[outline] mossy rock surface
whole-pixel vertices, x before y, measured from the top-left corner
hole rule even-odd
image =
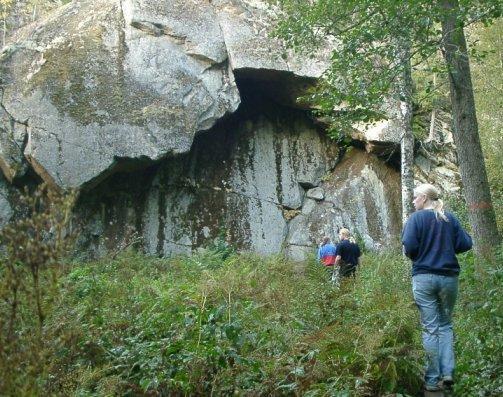
[[[94,184],[113,170],[117,159],[142,159],[155,161],[172,153],[184,153],[189,150],[196,132],[208,129],[225,114],[234,112],[239,104],[239,93],[227,61],[224,42],[216,21],[194,6],[190,11],[182,2],[174,1],[157,9],[142,8],[134,1],[84,1],[69,3],[43,21],[18,33],[13,44],[1,57],[1,66],[4,71],[2,105],[15,120],[26,122],[30,131],[24,154],[36,172],[50,183],[63,187],[81,187]],[[190,39],[203,41],[189,45],[176,32],[180,22],[172,16],[179,13],[184,16],[188,26],[204,22],[199,33]]]

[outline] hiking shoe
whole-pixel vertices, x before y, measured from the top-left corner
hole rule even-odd
[[[454,383],[453,378],[452,376],[443,376],[442,381],[442,385],[447,389],[452,389]]]
[[[424,390],[429,391],[442,391],[443,389],[443,387],[441,385],[437,384],[432,385],[430,384],[425,384],[424,386]]]

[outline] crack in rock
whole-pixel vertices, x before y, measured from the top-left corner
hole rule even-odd
[[[1,137],[0,148],[0,167],[8,181],[12,182],[17,177],[24,175],[27,165],[24,159],[23,153],[27,138],[28,121],[23,122],[16,119],[6,108],[3,102],[4,91],[0,89],[0,117],[1,121],[0,128]]]
[[[171,38],[174,43],[185,47],[185,54],[200,62],[209,64],[211,66],[223,64],[226,60],[220,62],[206,55],[193,51],[192,48],[196,46],[184,35],[174,33],[170,28],[162,24],[145,21],[132,21],[131,26],[148,34],[157,37],[165,36]]]
[[[144,32],[150,35],[157,37],[163,36],[167,36],[175,40],[179,44],[185,44],[187,40],[187,36],[183,35],[177,35],[170,29],[168,27],[161,24],[147,21],[132,21],[131,26]]]
[[[295,211],[299,211],[298,208],[293,209],[281,203],[271,200],[266,199],[256,196],[248,195],[244,193],[238,192],[229,188],[216,186],[204,186],[197,184],[185,184],[181,183],[177,184],[175,183],[171,183],[166,185],[167,187],[176,188],[206,189],[216,191],[223,191],[228,194],[231,194],[246,198],[255,200],[266,203],[272,204],[282,210]]]

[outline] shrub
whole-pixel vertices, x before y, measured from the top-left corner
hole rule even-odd
[[[61,269],[61,260],[68,251],[72,240],[72,235],[69,230],[70,215],[75,196],[72,194],[64,195],[52,190],[43,184],[31,194],[27,191],[20,199],[20,207],[25,211],[25,216],[4,227],[0,232],[0,238],[4,251],[0,261],[0,317],[2,321],[0,325],[0,392],[9,395],[35,394],[40,390],[36,378],[45,371],[45,362],[50,359],[47,355],[45,339],[46,335],[45,322],[54,301],[58,299],[58,279]]]
[[[340,290],[334,289],[326,279],[324,269],[312,261],[304,268],[293,265],[281,257],[262,258],[251,255],[229,255],[216,266],[211,250],[198,255],[168,259],[147,258],[130,252],[111,260],[75,266],[66,278],[64,298],[51,320],[52,339],[61,341],[48,373],[59,375],[43,379],[48,389],[55,394],[116,395],[151,393],[160,395],[183,394],[193,395],[246,393],[270,395],[316,393],[324,389],[334,393],[346,390],[363,394],[413,390],[419,382],[419,357],[416,313],[411,306],[406,268],[400,256],[368,257],[356,280],[345,283]]]
[[[24,381],[38,384],[39,389],[54,395],[231,395],[378,396],[392,394],[414,396],[420,391],[423,354],[420,339],[419,315],[413,303],[410,287],[410,264],[399,255],[366,253],[355,279],[345,280],[339,289],[329,283],[325,270],[314,259],[302,266],[290,263],[280,256],[263,258],[252,255],[231,254],[223,256],[221,251],[206,250],[194,256],[163,259],[144,256],[131,251],[122,253],[114,259],[106,258],[96,262],[73,265],[61,281],[61,294],[44,323],[45,337],[43,371],[28,374]],[[496,302],[500,292],[501,272],[495,270],[486,293],[480,294],[470,255],[463,257],[463,271],[460,306],[455,321],[459,367],[457,389],[461,395],[475,395],[482,390],[488,396],[502,386],[497,375],[501,369],[501,337],[493,330],[501,326],[498,314],[501,304]]]
[[[460,292],[460,298],[456,323],[457,380],[455,389],[460,395],[499,396],[503,394],[503,380],[501,376],[503,372],[503,335],[501,331],[503,324],[503,302],[501,298],[503,281],[503,245],[496,252],[496,259],[494,264],[486,264],[486,271],[482,273],[476,273],[472,255],[465,256],[462,265],[465,270],[462,274]]]

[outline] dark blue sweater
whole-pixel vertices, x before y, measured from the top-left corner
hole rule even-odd
[[[433,209],[415,211],[407,221],[402,234],[402,243],[405,249],[405,253],[413,262],[412,275],[430,273],[444,275],[457,275],[460,269],[456,256],[457,253],[461,253],[469,250],[472,246],[472,239],[462,228],[457,218],[449,212],[444,212],[449,222],[443,221],[439,216],[437,220]]]
[[[349,241],[345,239],[338,244],[336,248],[336,255],[340,255],[343,262],[347,264],[350,264],[354,266],[358,265],[358,258],[360,257],[361,253],[358,245]]]

